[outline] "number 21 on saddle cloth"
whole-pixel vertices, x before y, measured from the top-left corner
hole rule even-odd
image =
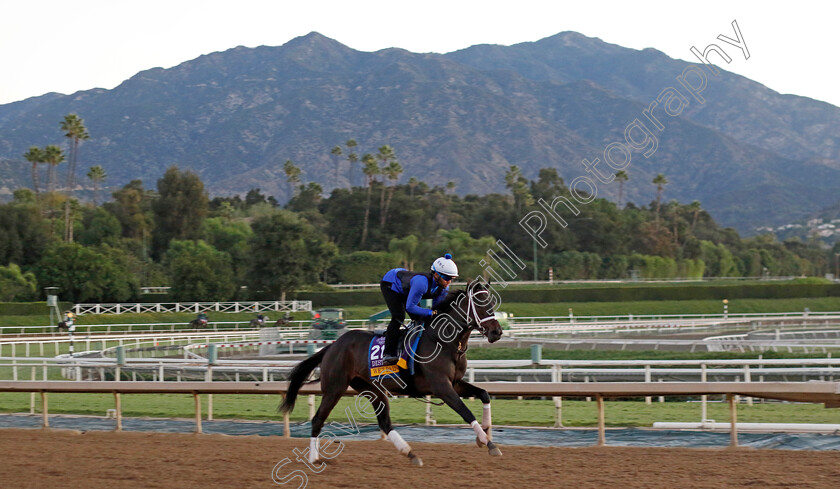
[[[384,335],[375,335],[371,341],[368,356],[368,364],[370,371],[370,375],[372,379],[378,378],[383,379],[397,376],[400,369],[409,370],[410,374],[414,375],[414,355],[423,330],[421,326],[413,327],[413,323],[405,330],[401,332],[398,354],[399,359],[396,365],[383,365],[383,360],[385,337]],[[406,351],[404,344],[406,335],[411,335],[410,351]]]

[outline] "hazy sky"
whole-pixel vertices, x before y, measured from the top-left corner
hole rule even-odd
[[[795,2],[751,1],[610,1],[580,0],[575,2],[514,0],[400,2],[396,1],[242,0],[233,1],[153,0],[135,1],[119,0],[0,0],[0,104],[50,92],[70,93],[95,87],[112,88],[143,69],[173,66],[203,54],[240,46],[279,45],[314,30],[357,50],[372,51],[394,46],[417,52],[449,52],[480,43],[509,45],[538,39],[569,30],[631,48],[654,47],[672,57],[695,61],[690,52],[692,45],[702,49],[722,34],[733,38],[732,21],[737,20],[751,56],[748,61],[732,46],[733,62],[724,68],[748,77],[782,93],[802,95],[840,105],[834,57],[825,56],[836,48],[840,3],[800,0]]]

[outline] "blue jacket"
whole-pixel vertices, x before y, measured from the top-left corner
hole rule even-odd
[[[381,280],[391,284],[391,289],[405,297],[406,304],[405,308],[407,313],[414,318],[427,318],[432,316],[432,310],[421,307],[418,305],[422,299],[433,299],[433,308],[441,303],[448,294],[449,287],[441,287],[434,279],[431,273],[424,273],[412,272],[402,268],[396,268],[388,271]]]

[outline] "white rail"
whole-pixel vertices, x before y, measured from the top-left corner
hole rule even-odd
[[[209,311],[216,312],[264,312],[268,311],[287,312],[311,311],[311,301],[239,301],[235,302],[179,302],[157,303],[108,303],[86,304],[75,304],[72,308],[77,315],[92,314],[154,313],[167,313],[188,312],[197,313]]]
[[[511,378],[558,381],[562,380],[571,381],[576,380],[595,381],[600,377],[631,379],[642,377],[647,381],[670,380],[677,376],[684,378],[724,378],[735,381],[770,378],[783,379],[792,376],[806,380],[831,380],[840,373],[840,358],[821,358],[817,359],[742,359],[720,360],[543,360],[535,364],[530,360],[473,360],[468,363],[466,379],[473,382],[477,376],[489,380]],[[115,356],[61,356],[57,357],[0,357],[0,368],[8,368],[4,376],[11,376],[13,381],[29,377],[36,381],[36,373],[44,380],[49,380],[48,369],[61,368],[63,377],[79,380],[85,377],[103,379],[106,373],[115,378],[119,376],[117,367],[124,376],[130,372],[154,374],[156,380],[183,380],[179,374],[186,371],[199,372],[203,378],[209,369],[218,374],[252,375],[263,373],[263,380],[269,380],[268,374],[286,374],[300,359],[270,359],[248,360],[220,357],[212,365],[208,358],[195,355],[189,358],[144,358],[125,356],[122,364]],[[329,340],[309,340],[273,343],[304,345],[308,344],[325,345]],[[244,342],[224,345],[231,348],[244,347]],[[83,371],[90,371],[88,376],[77,375]]]
[[[816,318],[840,320],[840,311],[813,312],[795,311],[791,312],[763,313],[735,313],[687,314],[642,314],[610,315],[583,316],[567,315],[522,317],[515,317],[511,320],[518,324],[531,322],[575,322],[651,321],[684,319],[688,320],[729,319],[758,319],[781,318]]]
[[[758,276],[756,277],[714,277],[692,278],[669,278],[665,279],[653,278],[620,279],[564,280],[534,280],[512,281],[507,283],[511,286],[526,285],[589,284],[629,284],[652,283],[700,283],[718,281],[738,282],[753,281],[789,281],[798,277],[792,276],[780,276],[766,277]],[[373,283],[363,284],[329,284],[329,286],[335,289],[343,289],[378,288],[380,283]],[[467,282],[455,282],[451,285],[458,286],[463,286]]]
[[[137,333],[172,332],[184,333],[189,332],[195,332],[237,330],[254,330],[249,321],[211,321],[203,328],[197,329],[189,327],[188,323],[183,322],[171,323],[126,323],[75,325],[75,335],[88,334]],[[61,331],[55,326],[6,326],[0,328],[0,339],[8,339],[30,335],[67,336],[66,332]],[[292,321],[292,325],[286,328],[293,328],[300,327],[309,321]]]
[[[556,400],[563,396],[581,397],[590,396],[596,398],[598,413],[598,445],[606,445],[606,413],[604,399],[609,398],[648,396],[692,396],[725,395],[729,406],[730,422],[730,446],[738,446],[737,404],[739,395],[754,397],[819,403],[823,403],[828,407],[840,407],[840,383],[831,382],[775,383],[697,383],[675,382],[643,383],[574,383],[570,382],[526,383],[491,382],[475,384],[494,396],[552,396]],[[115,431],[122,431],[121,395],[137,393],[185,393],[194,395],[196,433],[202,433],[202,416],[200,395],[240,393],[249,394],[285,394],[289,385],[284,382],[130,382],[110,381],[104,382],[28,381],[0,382],[0,392],[27,392],[34,393],[39,392],[41,397],[42,427],[49,428],[48,392],[113,393],[115,401]],[[299,393],[303,395],[320,394],[320,386],[315,383],[301,386]],[[290,436],[290,420],[287,412],[284,416],[284,436]],[[561,426],[561,407],[555,407],[555,426]],[[208,402],[208,419],[212,419],[212,403]],[[353,391],[348,390],[344,395],[354,395]]]

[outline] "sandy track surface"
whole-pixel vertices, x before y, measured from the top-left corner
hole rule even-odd
[[[414,468],[386,441],[349,441],[331,461],[313,470],[294,458],[308,448],[308,440],[276,437],[96,432],[0,429],[0,485],[4,488],[176,488],[181,489],[302,487],[319,488],[347,488],[440,487],[517,489],[523,487],[555,488],[659,488],[676,489],[753,487],[760,488],[840,488],[840,451],[781,451],[777,450],[596,447],[588,448],[502,447],[504,457],[489,457],[486,450],[470,445],[411,443],[426,465]],[[280,480],[286,477],[286,485],[273,482],[272,473]],[[277,463],[289,459],[284,466]]]

